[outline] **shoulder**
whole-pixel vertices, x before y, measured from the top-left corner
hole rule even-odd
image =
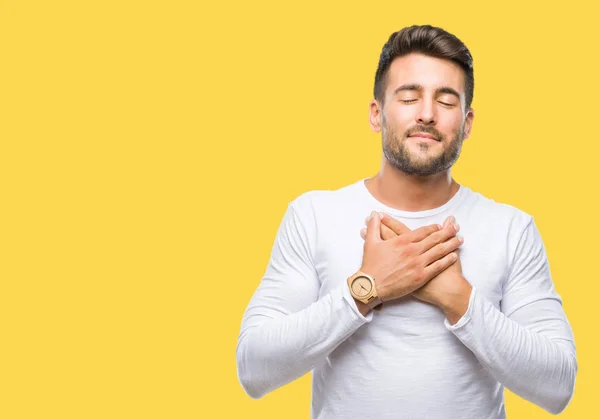
[[[533,215],[511,204],[504,202],[499,202],[481,193],[472,191],[470,188],[466,188],[468,196],[464,203],[472,212],[473,216],[480,219],[487,224],[500,226],[504,230],[512,233],[524,231],[533,220]]]
[[[292,212],[295,217],[305,230],[315,232],[336,223],[336,221],[345,217],[347,212],[351,212],[360,196],[360,185],[356,182],[338,188],[329,190],[321,189],[310,190],[302,193],[289,202],[288,210]]]
[[[469,215],[468,222],[472,224],[472,228],[487,239],[495,242],[487,244],[490,245],[503,243],[502,248],[503,246],[507,259],[509,267],[517,255],[520,243],[529,240],[534,236],[541,243],[541,238],[538,234],[533,215],[514,205],[504,202],[499,202],[478,192],[474,192],[468,189],[468,196],[464,203]]]
[[[335,189],[327,190],[320,189],[306,191],[293,199],[290,203],[290,205],[298,215],[326,216],[329,214],[333,214],[348,205],[355,201],[358,190],[358,183],[353,183]]]

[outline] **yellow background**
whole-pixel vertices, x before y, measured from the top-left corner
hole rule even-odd
[[[554,280],[575,333],[579,364],[576,393],[563,418],[596,418],[600,370],[597,348],[598,270],[598,111],[597,10],[584,1],[563,2],[562,6],[523,2],[329,2],[57,1],[1,1],[0,6],[0,418],[309,418],[310,380],[309,374],[257,400],[247,397],[237,380],[235,351],[242,315],[266,268],[276,230],[289,201],[309,189],[335,189],[378,172],[381,136],[370,131],[367,116],[380,48],[392,32],[411,24],[432,24],[447,29],[468,44],[475,61],[474,129],[453,172],[456,180],[499,202],[509,203],[535,216],[546,244]],[[507,410],[510,419],[550,417],[541,409],[507,392]]]

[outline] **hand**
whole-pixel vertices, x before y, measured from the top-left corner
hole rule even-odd
[[[422,286],[449,266],[456,261],[457,255],[453,253],[461,244],[455,237],[456,231],[452,228],[443,228],[437,224],[425,226],[413,231],[408,229],[402,234],[383,241],[381,234],[382,222],[379,213],[373,212],[367,223],[367,228],[364,235],[365,240],[363,260],[360,270],[374,277],[376,290],[379,297],[383,301],[395,299],[411,293]]]
[[[421,300],[435,305],[443,309],[450,322],[453,324],[460,319],[468,307],[468,303],[471,290],[471,286],[462,274],[462,268],[459,255],[459,250],[452,251],[457,255],[457,260],[443,271],[437,275],[419,289],[413,291],[412,295]],[[381,224],[381,234],[384,240],[388,240],[411,231],[401,222],[384,213]],[[443,222],[443,229],[455,227],[456,232],[459,232],[459,227],[454,217],[450,216]],[[361,232],[361,236],[364,236],[364,228]]]

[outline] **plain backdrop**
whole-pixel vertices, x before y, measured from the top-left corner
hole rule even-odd
[[[597,7],[586,1],[547,2],[357,2],[308,0],[303,2],[89,1],[0,1],[0,418],[309,418],[310,373],[256,401],[245,394],[237,380],[235,352],[242,315],[266,268],[275,234],[288,202],[307,190],[338,188],[378,172],[381,159],[381,137],[368,128],[368,107],[380,50],[391,33],[414,23],[441,26],[464,41],[473,54],[475,66],[474,126],[452,174],[458,182],[495,200],[515,206],[533,215],[545,241],[554,281],[575,334],[579,365],[575,396],[562,418],[596,418],[600,361],[597,354],[598,264],[599,99],[597,49]],[[507,391],[508,418],[538,419],[552,416]]]

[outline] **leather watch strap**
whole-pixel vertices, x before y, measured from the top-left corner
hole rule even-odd
[[[369,307],[375,310],[381,310],[383,305],[383,301],[379,298],[375,298],[367,304]]]

